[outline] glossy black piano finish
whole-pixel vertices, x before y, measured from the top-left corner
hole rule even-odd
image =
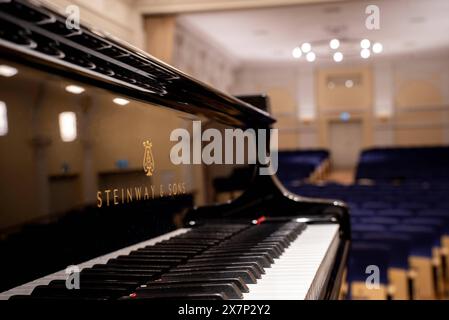
[[[0,258],[0,292],[65,268],[149,239],[180,227],[189,227],[191,231],[147,248],[141,248],[84,269],[80,276],[89,288],[67,295],[59,279],[48,285],[34,288],[41,299],[69,299],[177,298],[208,299],[240,298],[247,284],[257,280],[290,243],[300,235],[305,224],[336,224],[340,225],[338,252],[319,298],[335,298],[340,286],[350,238],[348,211],[343,202],[303,198],[285,190],[274,175],[258,176],[258,165],[175,164],[169,159],[174,142],[169,139],[172,131],[181,128],[193,134],[193,121],[201,121],[203,128],[214,128],[221,132],[229,128],[269,129],[274,120],[269,114],[268,97],[233,97],[196,80],[152,57],[114,39],[85,27],[69,32],[64,26],[64,17],[34,2],[13,0],[0,2],[0,64],[15,68],[19,73],[10,77],[0,77],[0,101],[5,106],[6,132],[0,136],[0,174]],[[65,91],[68,84],[84,88],[80,95]],[[116,98],[127,99],[127,105],[117,105],[112,101]],[[160,281],[168,291],[177,294],[162,294]],[[212,271],[220,269],[220,278]]]

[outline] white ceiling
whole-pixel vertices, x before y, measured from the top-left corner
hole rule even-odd
[[[180,23],[197,31],[214,43],[220,46],[242,62],[296,62],[291,53],[292,49],[303,42],[328,41],[333,38],[361,39],[366,38],[383,43],[384,52],[378,56],[389,56],[431,52],[449,51],[449,0],[381,0],[379,1],[347,1],[323,4],[288,6],[269,8],[182,14],[179,19]],[[374,3],[380,7],[380,30],[368,30],[365,26],[365,7]],[[341,49],[347,58],[351,55],[359,60],[359,48],[358,43],[343,45]],[[317,62],[331,61],[331,55],[327,45],[322,45],[317,51]]]

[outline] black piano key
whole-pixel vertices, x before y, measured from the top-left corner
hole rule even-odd
[[[161,279],[166,280],[175,278],[179,279],[181,278],[188,279],[191,277],[209,277],[213,276],[217,278],[239,277],[247,284],[253,284],[257,283],[257,279],[249,272],[245,271],[237,271],[233,270],[231,271],[203,271],[181,272],[172,272],[162,275]]]
[[[224,253],[228,252],[241,253],[254,253],[258,254],[261,253],[265,253],[269,255],[272,259],[278,258],[280,255],[275,250],[268,248],[264,248],[248,247],[246,248],[238,248],[240,249],[235,248],[231,249],[232,250],[221,248],[212,248],[204,252],[203,254],[216,253]]]
[[[196,258],[213,258],[230,257],[228,258],[237,257],[252,257],[263,258],[267,260],[270,264],[274,263],[273,259],[269,254],[265,253],[245,252],[211,252],[209,253],[204,253],[195,257]]]
[[[148,254],[152,254],[171,255],[169,256],[176,255],[193,255],[198,253],[202,251],[203,250],[197,250],[185,248],[184,249],[180,249],[170,248],[166,249],[153,247],[154,248],[143,248],[132,251],[128,254],[132,255],[142,253]]]
[[[147,246],[140,249],[146,249],[155,248],[159,250],[185,250],[183,249],[192,250],[196,250],[200,251],[209,248],[209,246],[207,245],[202,245],[194,243],[187,244],[179,243],[177,244],[161,242],[162,243],[158,243],[155,245]]]
[[[131,291],[127,288],[114,288],[92,287],[69,290],[65,287],[37,286],[38,287],[34,288],[31,294],[32,296],[53,297],[64,297],[73,298],[82,297],[117,298],[127,294]]]
[[[111,259],[106,263],[109,264],[113,264],[116,262],[120,262],[124,264],[130,264],[147,265],[170,265],[170,266],[179,264],[184,260],[182,259],[167,259],[143,258],[136,256],[137,257],[129,256],[122,256],[117,258]]]
[[[193,284],[188,284],[184,283],[180,284],[170,284],[162,283],[159,285],[153,285],[145,287],[138,288],[135,292],[138,297],[145,297],[145,295],[150,294],[150,295],[155,292],[161,292],[168,293],[173,292],[177,294],[184,292],[189,293],[224,293],[231,299],[241,299],[243,296],[241,291],[232,283],[215,283]]]
[[[173,265],[169,266],[170,265],[163,265],[148,263],[149,264],[143,263],[128,263],[125,261],[111,261],[104,265],[100,265],[98,268],[101,266],[105,266],[113,268],[122,269],[134,269],[132,268],[143,270],[143,271],[148,270],[152,270],[156,269],[165,271],[173,267]]]
[[[153,281],[141,286],[142,287],[147,287],[155,285],[164,284],[182,284],[180,283],[189,284],[213,283],[232,283],[238,287],[240,291],[245,293],[250,291],[247,286],[241,278],[225,278],[205,277],[200,278],[202,279],[188,278],[190,279],[168,280],[160,279]]]
[[[249,266],[211,266],[189,267],[185,267],[182,265],[180,266],[170,270],[170,272],[180,272],[201,271],[212,271],[216,270],[220,271],[235,270],[241,270],[250,272],[256,279],[260,279],[261,277],[261,273],[257,271],[257,269],[253,267]]]
[[[134,293],[128,296],[120,298],[120,300],[125,300],[129,301],[136,300],[145,300],[149,299],[154,300],[229,300],[228,296],[224,292],[216,293],[200,293],[178,292],[152,292],[146,294],[145,297],[139,296]]]
[[[145,258],[154,259],[171,259],[184,260],[188,258],[193,255],[181,254],[171,255],[149,252],[141,251],[143,252],[132,252],[128,255],[125,257],[132,258],[138,258],[147,259]]]
[[[262,256],[247,256],[225,257],[221,257],[217,256],[219,257],[201,258],[201,257],[189,259],[189,262],[208,262],[210,261],[223,262],[224,264],[228,262],[255,262],[259,264],[263,267],[270,267],[271,263],[269,260]]]
[[[98,267],[90,269],[91,270],[94,272],[103,273],[112,273],[133,274],[152,274],[150,275],[156,274],[160,274],[167,270],[159,269],[142,269],[130,267],[131,268],[114,268],[111,266],[106,266],[104,267]]]
[[[251,247],[268,247],[273,248],[279,252],[281,254],[284,252],[285,248],[280,243],[266,242],[250,242],[248,241],[243,244],[239,243],[223,243],[218,246],[214,247],[215,248],[232,248]]]
[[[124,288],[129,290],[133,290],[137,287],[139,286],[139,282],[135,281],[134,282],[126,281],[113,281],[109,280],[97,281],[85,280],[81,282],[80,283],[80,287],[83,288]],[[66,287],[66,281],[64,280],[53,280],[47,285],[50,287]]]
[[[155,272],[153,273],[167,271],[170,267],[171,266],[163,265],[139,265],[133,264],[135,265],[119,264],[96,264],[91,267],[91,269],[111,269],[118,270],[131,269],[139,271],[148,272]]]
[[[264,268],[259,264],[255,262],[229,262],[225,264],[222,263],[224,262],[218,262],[212,261],[210,262],[203,263],[193,262],[189,262],[185,264],[180,265],[180,267],[211,267],[230,266],[243,267],[250,266],[256,270],[261,274],[264,274],[265,272]]]
[[[278,257],[284,252],[278,249],[278,247],[269,245],[251,245],[241,244],[243,245],[224,246],[220,246],[212,247],[204,252],[223,251],[233,251],[231,250],[240,251],[247,251],[252,250],[256,251],[261,250],[261,251],[265,250],[273,255],[273,256]]]
[[[129,281],[138,281],[139,283],[143,283],[152,279],[159,277],[160,273],[135,273],[129,274],[131,273],[108,272],[100,271],[96,272],[96,270],[88,270],[84,269],[80,274],[80,281],[88,280],[99,281],[106,280]]]
[[[208,240],[196,239],[193,241],[190,239],[182,239],[175,238],[168,240],[170,244],[181,244],[188,245],[192,243],[197,244],[205,245],[206,246],[210,246],[215,245],[221,241],[217,240]]]

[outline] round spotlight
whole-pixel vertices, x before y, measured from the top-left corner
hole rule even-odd
[[[348,88],[352,88],[354,86],[354,82],[351,80],[349,79],[345,81],[345,87]]]
[[[370,57],[370,50],[366,48],[365,48],[361,50],[360,54],[363,59],[366,59]]]
[[[343,59],[343,55],[342,53],[337,51],[337,52],[334,53],[333,58],[335,62],[341,62]]]
[[[75,94],[80,94],[84,92],[86,90],[83,87],[75,85],[69,85],[65,87],[65,90],[70,93]]]
[[[301,46],[301,50],[305,53],[307,53],[311,51],[311,44],[306,42],[307,43],[303,43]]]
[[[377,42],[375,44],[374,42],[372,49],[374,53],[381,53],[383,50],[383,45],[381,43]]]
[[[330,48],[336,50],[334,49],[338,49],[340,45],[340,41],[337,39],[332,39],[329,44]]]
[[[315,53],[313,52],[308,52],[306,56],[306,58],[308,62],[312,62],[315,61],[316,57]]]
[[[18,72],[19,71],[15,68],[8,65],[0,65],[0,75],[4,77],[11,77],[15,76]]]
[[[123,106],[127,105],[130,101],[126,99],[118,97],[117,97],[113,99],[113,102],[118,105]]]
[[[297,59],[298,59],[302,56],[302,52],[300,48],[299,47],[295,47],[292,51],[292,56]]]
[[[369,48],[371,44],[369,40],[368,39],[365,39],[361,40],[360,44],[361,48],[366,49],[368,49]]]

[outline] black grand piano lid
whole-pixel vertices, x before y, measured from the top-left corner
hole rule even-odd
[[[68,30],[65,24],[66,18],[56,12],[30,2],[21,0],[13,0],[8,2],[0,2],[0,43],[2,56],[11,56],[16,60],[31,64],[52,73],[57,73],[81,81],[90,83],[136,99],[161,105],[194,114],[204,115],[208,118],[217,120],[228,125],[244,127],[265,127],[275,121],[268,113],[199,81],[140,50],[96,30],[83,26],[78,30]]]

